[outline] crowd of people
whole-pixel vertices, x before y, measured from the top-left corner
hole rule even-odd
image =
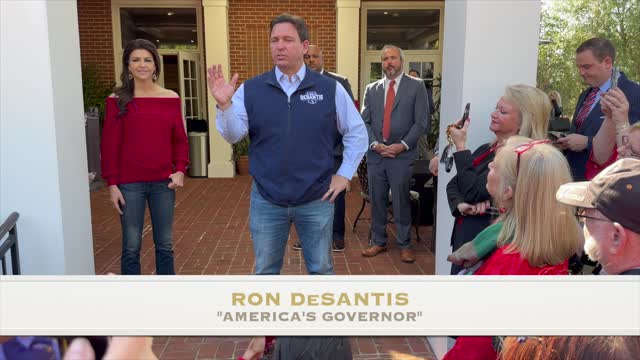
[[[292,248],[302,250],[308,274],[334,274],[331,251],[344,251],[345,191],[365,154],[372,216],[370,246],[361,252],[364,257],[373,257],[387,250],[388,207],[392,206],[401,261],[415,262],[410,233],[411,219],[410,191],[413,165],[421,139],[429,128],[432,102],[422,80],[406,73],[403,50],[391,44],[381,49],[382,78],[366,86],[360,114],[347,78],[325,70],[322,48],[311,44],[304,19],[286,13],[273,19],[270,28],[270,49],[275,67],[238,85],[238,74],[227,80],[219,64],[208,69],[208,87],[216,103],[216,128],[230,144],[249,136],[253,186],[251,194],[250,227],[256,259],[256,274],[280,274],[291,225],[295,225],[300,239]],[[498,152],[513,138],[523,143],[534,143],[544,149],[551,147],[562,153],[570,170],[568,180],[590,180],[620,157],[635,157],[640,150],[640,86],[614,70],[616,50],[608,39],[594,38],[584,42],[576,49],[576,65],[588,88],[581,94],[568,132],[555,132],[548,144],[537,144],[549,138],[548,130],[557,129],[563,111],[560,94],[552,90],[549,95],[530,85],[508,85],[490,116],[489,128],[496,138],[474,150],[467,148],[467,133],[473,129],[470,119],[457,121],[446,129],[452,145],[450,152],[457,173],[445,187],[452,216],[456,218],[451,237],[452,275],[465,270],[465,257],[488,256],[477,252],[472,241],[509,214],[490,191],[488,180]],[[173,274],[172,230],[175,189],[182,186],[188,162],[188,147],[177,94],[156,84],[160,68],[158,51],[151,42],[139,39],[129,42],[123,51],[121,84],[107,100],[102,146],[102,165],[114,208],[120,213],[122,226],[122,274],[139,274],[142,225],[146,204],[150,208],[156,255],[156,274]],[[537,232],[542,233],[552,211],[541,212]],[[429,164],[433,175],[437,177],[437,157]],[[564,164],[555,163],[554,174],[565,171]],[[509,230],[522,221],[509,220]]]
[[[600,262],[606,274],[640,274],[640,219],[637,215],[640,192],[640,86],[622,74],[614,79],[615,49],[609,40],[593,37],[576,49],[576,66],[588,87],[581,95],[568,131],[550,140],[548,134],[563,111],[559,93],[548,94],[530,85],[508,85],[490,116],[489,129],[496,138],[474,150],[467,147],[467,135],[473,128],[470,121],[459,120],[447,130],[454,147],[451,151],[457,173],[445,187],[452,216],[456,218],[451,238],[451,274],[494,275],[568,275],[570,259],[585,251],[592,260]],[[344,251],[345,190],[366,154],[372,219],[370,246],[361,252],[363,257],[374,257],[387,251],[388,206],[392,204],[400,260],[409,263],[415,262],[410,233],[411,219],[410,191],[413,164],[421,137],[430,129],[431,100],[422,80],[405,73],[403,49],[390,44],[381,48],[382,79],[367,85],[359,113],[347,78],[325,70],[322,49],[310,44],[308,29],[302,18],[284,13],[271,21],[269,33],[273,69],[238,84],[237,73],[227,80],[220,64],[208,69],[208,88],[216,103],[216,128],[230,144],[249,136],[250,173],[253,177],[249,218],[257,275],[280,273],[292,224],[300,237],[294,248],[302,251],[308,274],[334,274],[332,251]],[[172,229],[176,189],[183,186],[185,169],[189,166],[188,147],[178,95],[156,84],[160,71],[160,58],[154,43],[141,39],[129,42],[123,51],[121,84],[107,100],[102,145],[102,173],[122,226],[122,275],[140,275],[140,250],[145,207],[150,209],[156,256],[156,275],[174,275]],[[459,337],[446,359],[462,359],[531,358],[554,358],[540,355],[582,343],[570,338],[506,338],[500,347],[491,337]],[[341,337],[298,338],[286,337],[275,340],[275,359],[299,358],[290,354],[317,354],[307,358],[350,359],[349,342]],[[601,352],[610,347],[621,354],[638,352],[638,341],[615,339],[598,342]],[[258,358],[270,342],[261,337],[254,339],[244,358]],[[438,173],[438,157],[429,164],[434,176]],[[83,343],[70,349],[80,351]]]

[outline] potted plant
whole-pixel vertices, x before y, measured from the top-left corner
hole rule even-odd
[[[100,117],[100,125],[104,119],[106,98],[112,93],[116,83],[106,83],[99,79],[97,70],[95,65],[82,66],[82,78],[83,98],[84,108],[85,112],[89,112],[91,108],[96,107],[98,110]]]
[[[233,156],[236,163],[236,171],[238,175],[249,175],[249,160],[248,155],[249,145],[250,141],[248,135],[240,141],[234,144],[233,145]]]
[[[95,66],[84,66],[82,69],[82,79],[83,99],[85,115],[85,131],[87,150],[87,163],[89,172],[88,176],[91,191],[96,190],[101,186],[101,181],[95,181],[101,179],[100,168],[100,145],[101,131],[105,114],[105,108],[106,98],[111,94],[115,84],[110,84],[100,80]]]
[[[428,141],[431,150],[433,150],[438,141],[439,135],[440,112],[441,96],[441,76],[437,75],[432,82],[432,90],[433,106],[434,108],[431,117],[431,128],[428,133]]]

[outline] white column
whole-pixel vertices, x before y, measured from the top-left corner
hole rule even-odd
[[[204,14],[204,24],[206,60],[206,68],[216,64],[221,64],[225,75],[230,81],[230,54],[228,18],[228,0],[203,0]],[[215,125],[215,118],[216,114],[215,107],[217,103],[210,94],[207,86],[208,102],[209,136],[210,140],[210,162],[208,166],[208,178],[227,178],[234,177],[235,173],[235,164],[232,158],[232,146],[224,140],[218,132]]]
[[[507,85],[522,83],[536,86],[536,76],[541,2],[536,0],[518,1],[483,0],[447,0],[445,4],[444,21],[443,48],[441,121],[440,126],[440,151],[446,146],[446,126],[461,117],[465,102],[471,102],[471,126],[468,138],[468,147],[473,149],[493,139],[493,135],[488,128],[490,121],[489,115]],[[455,169],[448,175],[442,166],[439,171],[437,235],[436,252],[436,274],[442,275],[450,274],[450,265],[445,258],[451,252],[450,239],[454,219],[450,214],[445,187],[455,173]],[[439,359],[447,350],[447,338],[429,338],[431,344]]]
[[[357,99],[359,92],[358,70],[359,68],[359,42],[360,0],[336,0],[337,13],[336,40],[337,47],[336,52],[336,72],[348,78],[354,95]]]
[[[34,0],[30,1],[1,1],[1,61],[0,114],[0,217],[3,221],[13,210],[19,212],[18,233],[21,267],[24,274],[94,274],[94,268],[86,150],[85,142],[77,9],[75,1],[55,1]]]

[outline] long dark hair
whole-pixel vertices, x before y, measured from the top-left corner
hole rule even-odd
[[[127,111],[127,104],[133,100],[134,94],[134,80],[129,78],[129,71],[128,69],[131,53],[136,50],[141,49],[146,50],[151,53],[156,67],[155,74],[157,78],[160,74],[161,70],[160,57],[156,46],[151,42],[145,39],[136,39],[128,42],[124,49],[122,59],[122,72],[120,76],[121,85],[114,90],[115,95],[118,97],[117,103],[120,111],[119,116],[124,116]]]

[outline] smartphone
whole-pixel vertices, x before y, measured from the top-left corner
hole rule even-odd
[[[611,88],[617,88],[618,86],[618,80],[620,76],[620,72],[618,67],[614,66],[612,69],[611,82]]]
[[[461,129],[463,128],[465,123],[468,120],[469,116],[471,103],[467,103],[465,107],[464,112],[462,118],[456,126],[457,129]]]
[[[559,140],[561,138],[566,137],[567,134],[563,132],[555,131],[549,131],[548,134],[550,140],[555,141]]]

